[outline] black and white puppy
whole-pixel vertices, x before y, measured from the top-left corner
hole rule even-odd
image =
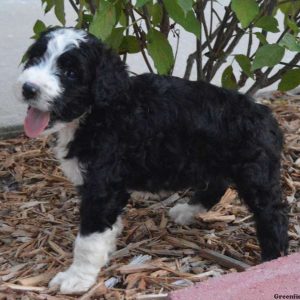
[[[194,214],[204,208],[208,209],[217,203],[229,185],[234,184],[242,198],[254,214],[263,260],[270,260],[287,253],[288,243],[287,229],[288,222],[286,205],[282,201],[280,182],[280,159],[282,147],[282,135],[268,107],[255,103],[245,95],[217,87],[205,82],[193,82],[174,77],[149,74],[129,77],[126,67],[119,57],[94,37],[84,31],[71,28],[59,28],[45,32],[32,46],[28,52],[28,59],[19,80],[21,97],[29,106],[24,126],[26,134],[30,137],[35,137],[43,133],[58,132],[58,139],[55,151],[65,174],[77,187],[81,199],[80,216],[80,231],[75,242],[73,263],[67,270],[56,275],[49,286],[58,285],[62,293],[73,293],[87,290],[95,283],[99,270],[109,261],[109,255],[115,250],[116,238],[123,228],[120,215],[129,198],[129,190],[156,192],[163,190],[179,190],[189,187],[194,189],[195,193],[189,204],[178,204],[169,212],[172,219],[181,225],[190,222]]]

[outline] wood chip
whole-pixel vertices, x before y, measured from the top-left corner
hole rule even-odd
[[[225,255],[212,250],[206,249],[201,249],[200,251],[200,255],[205,258],[214,260],[215,262],[222,266],[230,268],[234,268],[238,270],[239,271],[243,271],[250,267],[250,265],[232,258]]]
[[[46,290],[46,288],[44,287],[29,286],[25,286],[9,283],[5,283],[3,286],[7,288],[9,288],[13,290],[24,291],[30,291],[41,292]]]
[[[118,271],[122,274],[126,274],[139,273],[147,271],[153,271],[158,269],[160,267],[149,264],[142,264],[138,265],[131,265],[123,266],[119,268],[118,267]]]
[[[235,220],[235,216],[233,215],[222,215],[222,214],[218,212],[215,212],[211,211],[213,212],[202,213],[197,215],[197,219],[198,217],[201,221],[209,223],[219,222],[223,222],[228,223],[232,222]]]
[[[24,278],[18,279],[18,283],[19,283],[23,286],[35,286],[39,284],[44,283],[44,284],[49,282],[49,280],[56,274],[53,272],[49,273],[44,273],[36,276]]]

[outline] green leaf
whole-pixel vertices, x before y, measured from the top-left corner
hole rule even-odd
[[[287,91],[295,88],[299,86],[300,84],[300,69],[294,69],[286,72],[282,78],[281,82],[279,84],[278,89],[281,91]]]
[[[45,14],[49,12],[54,6],[54,0],[42,0],[42,4],[43,6],[46,2],[46,5],[44,9]]]
[[[193,12],[192,10],[188,12],[186,16],[185,21],[181,24],[186,30],[195,34],[197,38],[200,38],[201,30],[201,25],[199,21],[197,19],[195,15],[194,10]]]
[[[249,58],[247,56],[243,55],[236,55],[235,58],[242,70],[247,76],[253,78],[253,73],[251,71],[251,62]]]
[[[159,3],[156,3],[151,7],[150,12],[150,13],[152,17],[152,23],[153,25],[157,25],[160,24],[163,14],[162,7]]]
[[[295,21],[291,19],[287,16],[285,18],[285,24],[296,34],[298,34],[300,30],[300,29]]]
[[[83,13],[82,18],[83,23],[91,24],[89,23],[91,23],[93,19],[93,15],[85,13]]]
[[[120,15],[119,21],[120,25],[124,26],[122,27],[126,27],[128,26],[127,21],[127,17],[123,10],[121,10]]]
[[[252,67],[252,71],[266,66],[271,67],[275,66],[277,64],[281,61],[283,57],[285,52],[284,48],[276,44],[268,44],[261,47],[257,50],[256,55],[254,59]]]
[[[117,20],[116,17],[116,12],[114,4],[106,1],[102,0],[98,9],[89,28],[89,32],[102,40],[104,40],[110,35],[115,24]]]
[[[22,64],[27,61],[28,57],[26,52],[22,57],[21,60],[20,64]]]
[[[257,0],[232,0],[232,9],[235,13],[238,19],[241,23],[243,28],[247,28],[250,24],[258,14],[259,12],[259,7],[256,1]]]
[[[149,55],[150,55],[154,62],[154,64],[159,74],[168,74],[171,70],[174,64],[174,58],[171,46],[170,46],[169,42],[165,36],[160,32],[154,29],[150,29],[150,30],[147,35],[147,47]]]
[[[278,27],[279,25],[277,19],[271,16],[262,16],[255,24],[255,26],[261,28],[266,31],[275,33],[279,32],[279,28]]]
[[[64,26],[65,26],[66,22],[65,18],[64,1],[65,0],[54,0],[55,6],[55,14],[60,23]]]
[[[115,17],[116,15],[115,19],[116,19],[115,24],[116,26],[117,21],[120,19],[121,15],[121,14],[123,11],[122,1],[117,0],[117,2],[113,0],[114,1],[110,0],[110,2],[114,2],[111,4],[114,5],[115,9]],[[126,27],[125,25],[124,27]]]
[[[255,34],[258,39],[259,40],[261,44],[266,45],[264,44],[268,44],[267,40],[265,35],[264,35],[260,32],[256,32]]]
[[[295,16],[297,12],[300,8],[300,1],[292,1],[292,0],[288,2],[289,1],[284,0],[280,0],[278,6],[279,8],[285,15],[290,16]]]
[[[279,45],[284,47],[291,51],[300,52],[300,44],[296,37],[290,34],[291,33],[286,33],[280,42]]]
[[[222,75],[222,86],[225,88],[233,90],[236,90],[238,87],[236,79],[234,75],[232,66],[228,66],[224,71]]]
[[[120,46],[123,39],[123,33],[125,29],[124,27],[121,27],[117,28],[113,28],[113,29],[110,35],[105,41],[106,45],[107,44],[113,49],[117,51],[118,51],[119,47]]]
[[[121,54],[125,53],[129,53],[131,54],[140,52],[140,43],[138,39],[134,36],[129,35],[124,37],[119,48],[119,53]]]
[[[193,4],[193,0],[177,0],[177,2],[179,5],[183,10],[185,15],[191,10],[192,10]]]
[[[197,19],[193,10],[190,10],[185,16],[185,14],[182,8],[173,0],[163,0],[163,2],[168,13],[173,20],[179,24],[186,30],[195,34],[198,38],[200,37],[201,29],[201,25]]]
[[[29,56],[28,58],[28,51],[30,50],[31,46],[30,46],[23,55],[21,59],[20,65],[24,63],[28,60]]]
[[[153,0],[137,0],[135,5],[138,9],[139,8],[143,6]]]
[[[35,35],[33,37],[34,39],[38,39],[39,38],[41,33],[47,29],[46,25],[40,20],[37,20],[35,24],[34,25],[33,30]]]

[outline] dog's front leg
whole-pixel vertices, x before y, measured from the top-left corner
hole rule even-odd
[[[122,224],[120,214],[129,197],[127,193],[119,191],[116,185],[101,187],[101,183],[99,186],[93,185],[85,185],[79,188],[82,199],[80,213],[81,218],[80,231],[75,241],[73,263],[66,271],[58,273],[51,281],[49,286],[59,286],[61,292],[66,294],[83,292],[87,290],[96,283],[98,273],[103,266],[108,263],[110,254],[115,250],[117,237],[122,230]]]

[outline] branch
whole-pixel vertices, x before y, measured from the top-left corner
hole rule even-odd
[[[219,69],[226,61],[226,60],[235,48],[244,34],[244,31],[240,29],[238,29],[238,32],[231,43],[227,48],[225,52],[215,63],[212,69],[210,74],[211,78],[210,80],[214,77],[216,73]]]
[[[90,10],[92,14],[93,15],[94,15],[96,11],[96,7],[94,2],[92,1],[94,0],[87,0],[88,5],[89,3]]]
[[[249,30],[249,37],[247,51],[247,57],[250,57],[251,53],[251,50],[253,42],[253,34],[252,27],[250,27]]]
[[[213,18],[214,6],[214,2],[212,1],[210,1],[210,28],[209,35],[213,34],[212,33],[213,23]],[[217,18],[219,17],[217,13],[216,14]],[[219,22],[221,22],[220,20],[219,18]]]
[[[186,68],[183,79],[189,79],[191,74],[191,72],[195,59],[196,59],[197,51],[196,51],[192,53],[188,56]],[[213,40],[217,35],[220,30],[220,29],[218,26],[213,33],[211,35],[211,40]],[[209,42],[208,40],[204,42],[201,47],[201,51],[203,51],[207,46],[208,48],[208,42]]]
[[[193,65],[196,58],[197,52],[196,50],[195,52],[190,54],[188,57],[186,65],[186,68],[183,78],[188,80],[190,77]]]
[[[161,5],[162,9],[162,18],[160,24],[160,32],[163,33],[168,39],[168,35],[170,30],[170,24],[169,17],[164,5],[163,4],[162,0],[160,0],[157,2]]]
[[[224,31],[226,27],[227,29],[227,33],[233,22],[229,23],[230,24],[227,23],[231,15],[230,7],[226,7],[225,9],[225,13],[223,19],[221,23],[218,27],[218,33],[216,36],[216,41],[215,41],[213,49],[209,53],[210,56],[203,69],[203,73],[207,75],[205,75],[207,81],[210,81],[211,77],[210,76],[210,72],[212,68],[213,64],[216,59],[220,55],[220,51],[228,41],[229,40],[225,40]],[[235,21],[233,16],[234,23],[234,27],[236,26]]]
[[[178,29],[174,29],[172,30],[174,34],[177,38],[176,44],[176,48],[174,58],[174,64],[172,69],[170,73],[172,76],[174,69],[177,58],[179,48],[180,34],[180,30]]]
[[[79,10],[74,1],[73,0],[69,0],[69,2],[76,13],[77,15],[79,11]]]
[[[200,38],[198,39],[196,39],[196,53],[197,73],[197,80],[199,81],[203,79],[202,59],[202,48],[201,44],[202,44],[201,40],[202,34],[200,34]],[[196,11],[197,20],[198,20],[200,24],[202,23],[205,29],[206,40],[208,40],[208,32],[204,16],[202,16],[204,9],[204,8],[202,5],[202,0],[197,0],[196,4],[195,13]],[[208,42],[208,44],[211,50],[210,42]],[[201,25],[200,26],[200,33],[201,31]],[[202,18],[202,22],[201,23],[201,18]]]
[[[211,10],[213,11],[214,15],[216,15],[217,18],[220,23],[222,23],[222,20],[215,9]]]
[[[251,51],[253,43],[253,35],[252,26],[250,26],[249,29],[249,38],[248,43],[246,56],[249,57],[250,57],[251,53]],[[240,88],[244,87],[248,79],[249,78],[247,74],[245,74],[242,70],[241,73],[238,83],[238,87]]]
[[[143,34],[136,22],[136,20],[133,12],[131,3],[127,3],[129,4],[126,6],[127,11],[129,14],[132,21],[133,25],[134,32],[136,36],[140,42],[141,52],[145,62],[150,72],[153,73],[153,70],[148,59],[146,54],[144,50],[145,41],[143,35]]]
[[[150,17],[147,7],[144,5],[142,9],[143,9],[145,23],[148,31],[151,29],[151,24]]]
[[[281,79],[285,72],[286,73],[289,69],[290,71],[291,67],[295,66],[300,67],[296,65],[300,60],[300,53],[297,53],[295,56],[289,63],[285,64],[285,67],[281,68],[278,72],[268,79],[268,85],[272,84]]]
[[[196,10],[197,19],[199,20],[200,24],[202,23],[205,35],[205,39],[208,41],[208,45],[209,51],[212,51],[211,40],[207,25],[206,20],[204,14],[204,9],[205,9],[201,4],[202,1],[200,0],[198,0],[196,4]],[[211,26],[210,29],[211,31]]]
[[[127,13],[126,15],[126,9],[124,12],[126,16],[126,36],[130,35],[129,34],[129,17]],[[125,50],[125,52],[122,59],[124,63],[126,63],[127,57],[127,53]]]
[[[229,52],[224,54],[223,51],[231,39],[235,30],[238,31],[238,21],[235,16],[232,16],[232,19],[229,24],[225,21],[227,23],[222,26],[226,27],[226,31],[224,33],[223,30],[218,34],[216,42],[215,42],[213,51],[211,56],[206,64],[204,68],[204,72],[206,73],[206,79],[207,81],[211,81],[217,69],[213,67],[216,61],[218,65],[219,65],[221,61],[223,61],[221,64],[224,62],[224,55],[227,56],[230,54]],[[241,33],[235,37],[232,43],[235,43],[236,40],[239,41],[240,37],[243,33],[239,32]]]
[[[247,94],[252,95],[253,95],[260,89],[268,86],[272,84],[281,79],[284,74],[289,70],[291,69],[291,65],[296,65],[300,60],[300,53],[297,53],[293,59],[284,67],[282,68],[275,74],[272,77],[268,78],[267,77],[271,72],[274,68],[269,68],[259,77],[261,78],[256,78],[256,80],[254,84],[248,89]]]

